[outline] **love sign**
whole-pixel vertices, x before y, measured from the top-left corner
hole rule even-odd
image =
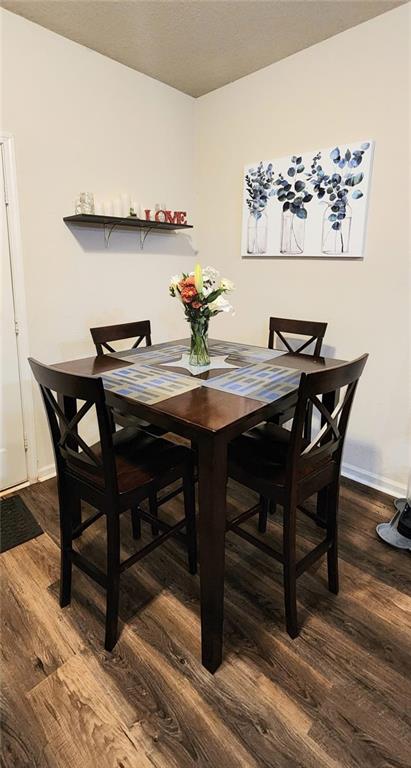
[[[187,213],[184,211],[177,211],[171,212],[171,210],[156,210],[154,216],[154,220],[158,222],[164,222],[178,225],[183,224],[187,224],[187,218],[186,220]],[[151,209],[145,209],[145,217],[147,221],[153,220],[152,217],[152,213]]]

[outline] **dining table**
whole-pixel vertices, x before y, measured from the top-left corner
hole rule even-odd
[[[236,437],[260,423],[286,412],[296,404],[300,374],[337,366],[345,361],[302,353],[294,354],[282,349],[269,349],[246,343],[209,339],[210,365],[199,367],[190,365],[190,338],[183,338],[146,347],[55,363],[52,367],[72,374],[102,377],[108,406],[123,414],[132,415],[189,440],[196,450],[198,464],[199,566],[201,613],[201,648],[202,664],[213,674],[222,663],[223,643],[225,544],[226,524],[226,492],[228,469],[228,444]]]

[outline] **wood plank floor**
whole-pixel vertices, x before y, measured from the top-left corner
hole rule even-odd
[[[3,713],[2,768],[186,768],[193,766],[216,768],[264,766],[271,768],[352,768],[407,768],[411,762],[411,637],[410,556],[378,541],[374,525],[392,517],[392,499],[345,481],[340,504],[341,591],[338,598],[327,591],[325,565],[317,564],[297,582],[301,634],[294,642],[285,634],[280,566],[232,534],[227,537],[225,655],[222,666],[213,677],[200,665],[198,578],[187,574],[184,553],[178,542],[169,542],[122,576],[121,611],[121,637],[112,655],[104,651],[104,594],[100,588],[74,569],[72,604],[63,610],[58,605],[59,559],[56,485],[54,479],[23,489],[20,493],[46,533],[2,555],[2,703]],[[79,548],[104,568],[104,523],[101,519],[78,541]],[[255,502],[253,495],[233,483],[229,489],[229,511],[231,515]],[[302,553],[319,538],[319,530],[305,519],[300,525]],[[123,557],[135,551],[128,516],[122,519]],[[272,543],[281,537],[281,515],[271,519],[267,535]],[[163,509],[166,515],[176,517],[182,512],[180,497]],[[143,524],[145,540],[150,538],[149,526]],[[248,523],[255,532],[255,520]]]

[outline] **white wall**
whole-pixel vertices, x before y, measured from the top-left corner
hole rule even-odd
[[[411,441],[407,413],[409,394],[409,336],[408,149],[409,135],[408,30],[409,6],[401,7],[196,100],[10,13],[1,10],[3,54],[3,128],[15,136],[30,336],[30,354],[48,362],[92,354],[88,328],[93,325],[150,317],[155,341],[183,335],[186,329],[179,307],[166,296],[169,275],[191,267],[196,258],[193,244],[200,240],[202,263],[214,265],[236,282],[236,317],[213,320],[214,336],[266,344],[268,315],[272,314],[329,321],[327,344],[337,356],[348,360],[368,350],[370,356],[354,410],[345,460],[349,471],[362,481],[399,492],[405,485]],[[365,260],[360,262],[240,259],[242,172],[244,164],[257,158],[280,157],[298,151],[371,137],[376,141]],[[187,209],[194,228],[192,241],[183,235],[151,237],[141,253],[135,233],[114,233],[108,251],[104,248],[102,231],[72,231],[61,220],[72,211],[76,193],[89,189],[104,196],[127,190],[148,205],[164,199],[170,207]],[[36,416],[40,470],[51,463],[52,457],[42,409],[36,392]]]
[[[374,19],[209,94],[197,100],[197,138],[200,150],[197,180],[199,195],[201,260],[217,266],[238,285],[233,298],[237,312],[235,318],[220,325],[218,333],[229,339],[239,338],[262,344],[266,343],[268,315],[324,320],[329,323],[326,341],[340,358],[351,359],[366,351],[371,354],[359,390],[350,425],[350,437],[345,456],[348,471],[361,480],[396,492],[404,487],[410,462],[410,421],[407,412],[410,396],[409,360],[410,350],[409,321],[410,306],[409,195],[409,6],[404,6]],[[273,158],[371,137],[376,141],[365,258],[361,261],[292,260],[282,259],[241,260],[240,249],[243,165],[259,159]]]
[[[61,218],[74,212],[74,199],[81,190],[90,190],[105,197],[127,190],[148,206],[164,201],[173,209],[187,210],[190,221],[194,223],[194,99],[2,9],[3,112],[0,128],[13,134],[15,140],[31,355],[47,363],[88,355],[94,352],[89,332],[90,326],[150,317],[154,342],[184,335],[187,326],[167,292],[170,274],[191,267],[195,257],[191,239],[184,234],[150,236],[141,252],[137,232],[113,232],[109,248],[105,250],[102,230],[69,230]],[[50,442],[41,403],[35,388],[35,410],[39,469],[43,472],[52,462]]]

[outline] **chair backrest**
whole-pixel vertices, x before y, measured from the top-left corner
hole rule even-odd
[[[29,362],[34,376],[39,385],[45,407],[52,440],[59,481],[63,481],[66,473],[73,475],[97,488],[117,493],[117,481],[110,419],[106,404],[102,378],[74,375],[51,368],[29,357]],[[79,433],[80,421],[94,408],[96,414],[99,434],[100,450],[97,455]],[[83,401],[82,407],[77,407],[77,400]]]
[[[151,346],[151,325],[149,320],[144,320],[114,325],[91,328],[90,331],[93,340],[96,347],[97,355],[103,355],[105,350],[109,352],[114,352],[116,351],[108,342],[128,339],[133,337],[137,337],[135,342],[133,343],[132,348],[138,347],[145,338],[146,346]]]
[[[321,349],[323,340],[327,327],[327,323],[323,322],[296,320],[274,317],[270,317],[269,324],[269,334],[268,347],[273,350],[274,346],[275,335],[279,338],[289,352],[296,353],[301,353],[314,343],[314,349],[311,354],[318,356],[321,354]],[[301,340],[301,345],[294,349],[284,334],[296,334],[300,336],[308,336],[309,338],[305,340]]]
[[[367,353],[355,360],[331,369],[301,375],[297,404],[293,420],[287,466],[289,482],[293,475],[302,476],[315,470],[324,459],[333,459],[339,474],[343,448],[351,409],[358,382],[368,358]],[[321,417],[321,426],[318,432],[308,445],[304,437],[304,427],[308,411],[316,408]]]

